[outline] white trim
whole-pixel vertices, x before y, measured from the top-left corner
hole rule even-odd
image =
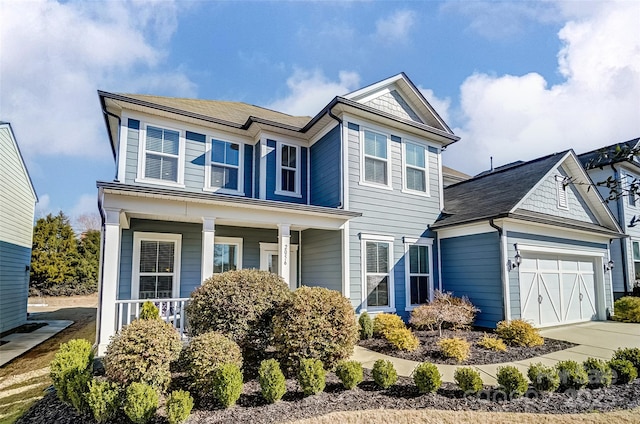
[[[402,192],[404,193],[422,196],[426,197],[430,197],[429,158],[429,148],[422,143],[416,142],[410,139],[401,138],[401,160],[402,172]],[[407,144],[411,144],[420,147],[424,150],[424,159],[425,167],[422,168],[406,164],[407,155],[406,150]],[[424,173],[425,191],[414,190],[407,187],[407,172],[406,174],[407,167],[409,167],[418,170],[422,170]]]
[[[342,173],[341,178],[343,198],[342,201],[344,210],[349,210],[350,200],[349,196],[350,192],[350,183],[349,178],[350,174],[349,155],[349,130],[347,121],[343,120],[343,124],[340,145],[342,153]]]
[[[501,271],[502,287],[505,318],[506,321],[510,321],[512,316],[511,312],[510,295],[511,288],[510,286],[509,269],[507,269],[508,252],[507,237],[507,232],[502,228],[500,240],[501,244],[501,248],[502,256],[500,261]]]
[[[439,204],[440,212],[444,211],[444,190],[442,162],[442,149],[437,147],[437,151],[436,155],[437,157],[438,171],[438,177],[439,199]]]
[[[239,237],[214,237],[214,246],[219,244],[224,245],[233,245],[237,247],[236,257],[237,261],[237,265],[236,269],[239,270],[243,269],[243,238]],[[215,266],[215,248],[214,253],[210,259],[213,264],[213,269]]]
[[[139,182],[166,186],[184,188],[185,158],[186,145],[185,130],[179,129],[149,121],[149,122],[140,122],[139,137],[138,158],[137,174],[135,182]],[[147,148],[146,150],[146,139],[148,125],[163,130],[177,132],[179,136],[179,142],[177,160],[177,181],[170,181],[145,177]],[[170,157],[175,157],[175,155],[171,155],[160,152],[151,152],[152,154]]]
[[[609,286],[611,302],[610,309],[611,316],[615,315],[614,304],[613,276],[613,270],[610,270],[606,273],[604,273],[604,263],[602,267],[603,271],[603,274],[608,274]],[[610,252],[610,247],[611,246],[607,245],[607,262],[612,260]],[[606,312],[607,308],[606,299],[606,292],[603,301],[604,303],[605,317],[606,319]],[[623,282],[625,291],[627,289],[625,280]],[[635,267],[634,269],[634,276],[635,274]],[[633,258],[633,251],[632,256]]]
[[[438,284],[440,292],[441,291],[443,291],[442,270],[442,252],[441,248],[440,237],[437,238],[438,259],[438,275],[439,279]]]
[[[509,212],[513,213],[515,211],[521,207],[524,202],[528,199],[530,195],[536,191],[552,174],[556,172],[561,163],[571,154],[568,152],[563,156],[558,158],[558,159],[554,165],[543,177],[539,179],[536,183],[516,204]]]
[[[410,278],[411,276],[409,255],[410,247],[415,246],[426,246],[428,249],[428,260],[429,272],[426,274],[415,273],[415,275],[426,275],[428,278],[428,297],[429,301],[433,300],[434,285],[433,276],[433,242],[434,242],[433,238],[419,237],[421,238],[409,237],[403,237],[404,250],[405,276],[405,311],[411,311],[420,304],[411,304],[411,295]]]
[[[568,198],[567,187],[563,184],[565,177],[561,175],[556,175],[555,178],[556,187],[557,207],[563,210],[569,210],[569,205]]]
[[[276,167],[275,174],[276,182],[274,195],[302,198],[301,189],[301,175],[302,171],[301,156],[301,150],[302,146],[295,144],[280,141],[276,141]],[[287,167],[285,168],[282,164],[282,147],[285,146],[295,148],[296,152],[296,168]],[[295,187],[295,191],[286,191],[282,189],[282,171],[285,169],[295,171],[295,179],[294,183]]]
[[[209,258],[213,258],[214,254],[215,236],[215,218],[209,217],[203,217],[202,220],[203,225],[202,238],[201,268],[201,284],[213,274],[213,261],[209,260]]]
[[[504,229],[513,232],[519,232],[547,236],[557,238],[563,238],[590,242],[603,244],[607,244],[612,237],[611,235],[594,233],[587,230],[582,230],[559,227],[553,225],[533,222],[525,222],[515,219],[498,220],[495,222],[504,222]]]
[[[359,133],[360,155],[360,173],[359,184],[361,185],[384,189],[393,190],[392,179],[391,135],[386,131],[380,131],[374,130],[369,127],[362,127],[361,125]],[[369,156],[375,160],[384,161],[386,165],[386,172],[387,180],[385,184],[381,184],[365,180],[365,133],[367,131],[386,137],[386,158],[382,158],[375,156]]]
[[[279,243],[259,242],[260,254],[260,270],[268,271],[267,253],[275,253],[279,254]],[[290,249],[291,253],[290,257],[295,259],[296,263],[295,264],[298,269],[298,244],[289,244]],[[296,278],[295,287],[291,287],[291,282],[286,282],[292,290],[300,286],[300,281],[298,278],[298,273],[296,270]],[[291,268],[290,270],[290,276],[291,274]]]
[[[131,299],[135,300],[139,299],[139,282],[140,274],[139,270],[140,260],[140,249],[141,241],[169,241],[175,243],[174,256],[174,268],[172,273],[173,277],[172,294],[172,298],[178,298],[180,291],[180,275],[181,253],[181,248],[182,234],[159,233],[147,232],[134,232],[133,237],[133,251],[131,281]]]
[[[351,293],[350,288],[350,227],[349,222],[345,222],[341,231],[342,243],[342,253],[341,257],[342,267],[342,285],[343,295],[349,300]]]
[[[394,243],[395,237],[391,235],[374,234],[368,233],[359,233],[359,236],[360,240],[366,240],[385,241]]]
[[[205,143],[205,179],[203,191],[244,196],[245,152],[245,147],[244,143],[232,140],[224,139],[221,137],[207,136]],[[214,163],[212,159],[212,152],[213,140],[214,140],[224,143],[234,144],[238,145],[238,166],[215,162],[215,164],[219,165],[225,168],[233,168],[238,170],[238,189],[236,190],[213,186],[211,184],[211,179],[212,167]]]
[[[361,304],[364,306],[360,309],[375,312],[396,312],[395,303],[394,262],[393,248],[394,249],[393,237],[390,241],[388,236],[377,237],[372,235],[367,235],[361,234],[361,271],[362,289]],[[367,302],[368,294],[367,288],[366,255],[366,242],[373,242],[386,243],[388,246],[388,289],[388,306],[377,306],[369,307]]]
[[[518,249],[521,251],[555,255],[569,255],[573,256],[594,257],[604,257],[605,253],[601,251],[587,250],[571,249],[559,248],[547,246],[543,246],[531,245],[523,244],[519,242],[518,245]]]
[[[469,235],[473,235],[486,233],[496,231],[486,222],[479,223],[466,224],[458,226],[439,229],[432,229],[438,234],[438,238],[441,239],[459,237]]]
[[[363,120],[355,115],[350,115],[342,112],[342,117],[345,123],[347,121],[359,126],[360,133],[364,127],[375,132],[396,136],[402,139],[406,138],[426,145],[438,149],[442,149],[442,143],[434,141],[432,139],[424,137],[424,132],[415,133],[413,132],[404,131],[398,128],[390,128],[387,126],[378,124],[378,123],[367,120]]]

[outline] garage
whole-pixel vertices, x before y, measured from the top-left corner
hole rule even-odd
[[[598,303],[596,293],[596,267],[597,259],[592,257],[564,255],[549,255],[537,253],[523,254],[519,270],[521,315],[523,319],[533,322],[537,326],[547,326],[598,319]]]

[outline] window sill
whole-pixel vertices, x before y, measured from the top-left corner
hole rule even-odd
[[[402,189],[402,193],[414,195],[424,197],[431,197],[429,192],[425,192],[412,190],[404,188]]]
[[[372,314],[383,313],[394,313],[396,312],[396,308],[392,307],[371,307],[373,308],[368,308],[362,311],[364,312],[365,311]]]
[[[240,191],[227,189],[219,188],[214,188],[206,187],[202,189],[205,192],[220,194],[224,194],[240,196],[245,196],[245,193]]]
[[[299,193],[290,192],[279,190],[275,190],[274,193],[274,195],[284,196],[298,198],[302,198],[302,195]]]
[[[388,185],[379,184],[363,181],[359,181],[359,185],[362,186],[369,187],[386,190],[393,191],[392,187]]]
[[[142,183],[158,185],[176,188],[185,188],[185,185],[181,183],[174,182],[161,180],[151,179],[137,178],[133,181],[137,183]]]

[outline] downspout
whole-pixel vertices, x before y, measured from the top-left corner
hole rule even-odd
[[[116,149],[114,146],[114,151],[116,158],[116,174],[114,180],[118,182],[119,182],[119,177],[118,173],[120,156],[119,154],[120,134],[121,123],[122,123],[121,119],[119,116],[112,113],[103,108],[102,111],[104,115],[110,116],[116,118],[118,122],[118,146]],[[109,136],[111,139],[111,132],[109,132]],[[112,141],[112,147],[113,145],[113,139]]]
[[[339,131],[341,143],[340,150],[340,192],[339,196],[340,200],[339,208],[344,209],[345,205],[344,192],[344,178],[343,159],[344,161],[342,143],[345,140],[342,140],[343,126],[343,120],[339,117],[332,113],[332,109],[328,109],[328,115],[339,123]]]
[[[106,214],[103,205],[104,194],[102,189],[99,189],[98,198],[97,200],[99,213],[101,218],[101,240],[100,245],[99,268],[98,305],[96,320],[96,341],[94,346],[94,350],[97,350],[100,338],[101,326],[101,315],[100,310],[102,306],[102,301],[103,287],[102,289],[103,279],[104,262],[103,258],[104,254],[105,236],[104,238],[105,230]]]
[[[622,266],[623,280],[625,295],[629,295],[629,276],[628,251],[627,238],[623,239],[619,239],[622,247]],[[617,200],[619,222],[623,230],[626,231],[626,221],[624,211],[624,196],[618,196]],[[610,165],[614,173],[614,179],[622,188],[622,183],[620,174],[617,168],[612,164]],[[613,281],[613,271],[611,271],[610,277]]]
[[[506,258],[506,250],[507,240],[502,227],[500,227],[495,224],[492,218],[489,222],[490,226],[497,230],[500,240],[499,246],[500,252],[500,274],[502,285],[503,297],[504,319],[508,321],[511,317],[510,308],[510,296],[508,276],[506,266],[507,261]]]

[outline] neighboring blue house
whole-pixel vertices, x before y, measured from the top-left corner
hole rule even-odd
[[[27,319],[27,310],[33,227],[35,205],[37,198],[33,185],[18,146],[15,136],[9,123],[0,122],[0,333],[9,330],[25,323]]]
[[[640,147],[640,137],[624,142],[615,144],[581,154],[579,158],[590,176],[595,183],[610,181],[610,188],[605,184],[599,184],[598,188],[607,205],[620,224],[627,237],[615,241],[610,247],[612,258],[617,265],[613,271],[613,291],[616,299],[630,293],[634,288],[640,284],[640,200],[634,195],[629,195],[629,188],[640,186],[640,159],[634,154]]]

